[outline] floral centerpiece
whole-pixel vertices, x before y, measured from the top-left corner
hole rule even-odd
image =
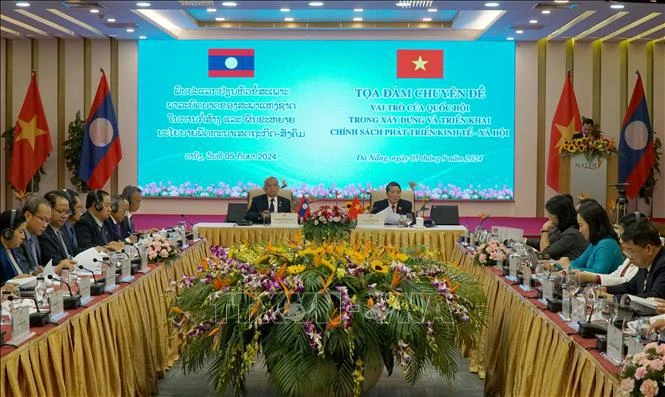
[[[312,240],[321,241],[326,240],[331,241],[343,239],[347,238],[354,226],[346,209],[336,206],[331,206],[325,205],[312,212],[308,218],[303,222],[303,234],[306,240]]]
[[[660,345],[654,342],[646,345],[643,351],[633,356],[629,355],[625,358],[623,367],[620,375],[621,381],[620,386],[620,390],[624,396],[645,396],[649,397],[665,395],[665,345]]]
[[[173,260],[177,257],[179,252],[178,248],[174,245],[172,241],[162,237],[157,237],[151,241],[147,246],[147,255],[149,263],[167,262],[167,263]]]
[[[615,141],[613,140],[600,137],[584,137],[565,141],[559,148],[559,153],[564,154],[568,154],[583,153],[590,160],[596,158],[606,158],[618,152]]]
[[[503,262],[506,258],[508,254],[508,249],[504,244],[496,240],[490,240],[489,242],[479,245],[473,255],[474,262],[478,265],[488,266],[495,265],[499,262]]]
[[[184,371],[199,371],[210,361],[209,374],[218,392],[225,392],[229,387],[236,396],[245,392],[245,376],[261,353],[273,389],[282,396],[356,396],[376,382],[384,367],[391,374],[395,365],[402,366],[404,379],[412,384],[421,376],[426,364],[431,363],[441,375],[451,378],[457,371],[456,352],[460,342],[473,347],[486,320],[487,309],[483,291],[476,280],[457,269],[439,262],[426,253],[405,253],[393,246],[376,246],[368,241],[356,246],[349,243],[309,241],[272,245],[263,243],[234,245],[230,250],[214,249],[213,256],[202,261],[194,275],[184,277],[179,285],[180,293],[172,305],[170,319],[184,341],[182,356]]]

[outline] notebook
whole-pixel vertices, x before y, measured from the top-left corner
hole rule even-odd
[[[435,225],[459,225],[459,214],[457,205],[435,205],[431,207],[430,216]]]

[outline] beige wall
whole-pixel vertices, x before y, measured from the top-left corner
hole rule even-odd
[[[658,71],[665,70],[665,43],[655,44],[652,56],[646,43],[605,43],[601,45],[599,68],[594,68],[594,54],[591,42],[576,42],[571,52],[566,50],[566,42],[546,42],[545,65],[539,65],[538,44],[529,42],[518,43],[516,51],[515,146],[515,203],[461,203],[461,215],[476,215],[482,211],[497,216],[537,216],[537,200],[545,200],[555,193],[544,187],[545,170],[537,167],[537,160],[547,154],[537,152],[538,130],[545,131],[545,142],[549,143],[550,123],[558,102],[568,64],[573,64],[574,86],[581,114],[589,117],[597,111],[600,115],[599,123],[607,136],[617,139],[626,101],[634,86],[636,68],[642,72],[646,91],[653,93],[651,112],[654,129],[665,141],[665,76]],[[137,43],[133,41],[119,41],[115,52],[110,40],[64,40],[59,47],[57,40],[2,40],[0,47],[0,125],[3,131],[14,124],[26,91],[32,66],[38,72],[39,84],[54,146],[58,147],[58,123],[64,118],[64,135],[77,110],[81,110],[84,118],[97,88],[100,66],[105,69],[115,97],[123,149],[123,159],[118,168],[118,186],[108,184],[106,188],[112,191],[121,189],[123,185],[136,183],[137,163]],[[145,199],[142,209],[144,213],[222,214],[226,211],[226,200]],[[47,175],[42,178],[41,191],[71,186],[67,169],[58,169],[58,152],[54,151],[46,164]],[[665,217],[665,159],[661,163],[661,177],[654,202],[654,217]],[[2,182],[0,188],[0,209],[17,203],[8,201],[4,146],[0,159]],[[599,109],[593,109],[593,77],[599,77],[600,91]],[[57,58],[61,50],[65,60],[64,79],[59,82]],[[544,93],[538,90],[538,68],[545,69]],[[538,120],[538,101],[545,102],[545,119]],[[64,102],[61,115],[57,108],[59,88]],[[64,186],[58,184],[58,173],[65,173]],[[650,81],[646,75],[650,61],[653,75]],[[110,70],[117,59],[117,71]]]

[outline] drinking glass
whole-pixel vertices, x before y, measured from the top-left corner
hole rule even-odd
[[[579,290],[580,287],[579,282],[577,275],[569,272],[566,276],[566,288],[570,294],[571,298],[576,295]]]
[[[603,319],[609,324],[610,324],[615,314],[616,306],[615,302],[611,299],[601,299],[600,304],[600,312]]]
[[[535,271],[535,278],[540,282],[542,282],[545,278],[545,271],[544,266],[542,263],[538,263],[536,266]]]
[[[270,224],[270,212],[268,211],[264,211],[261,216],[262,220],[264,226],[269,226]]]

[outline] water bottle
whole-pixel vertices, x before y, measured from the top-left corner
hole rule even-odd
[[[45,305],[46,291],[46,285],[44,276],[38,276],[37,278],[37,282],[35,288],[35,298],[37,301],[38,306],[42,307]]]

